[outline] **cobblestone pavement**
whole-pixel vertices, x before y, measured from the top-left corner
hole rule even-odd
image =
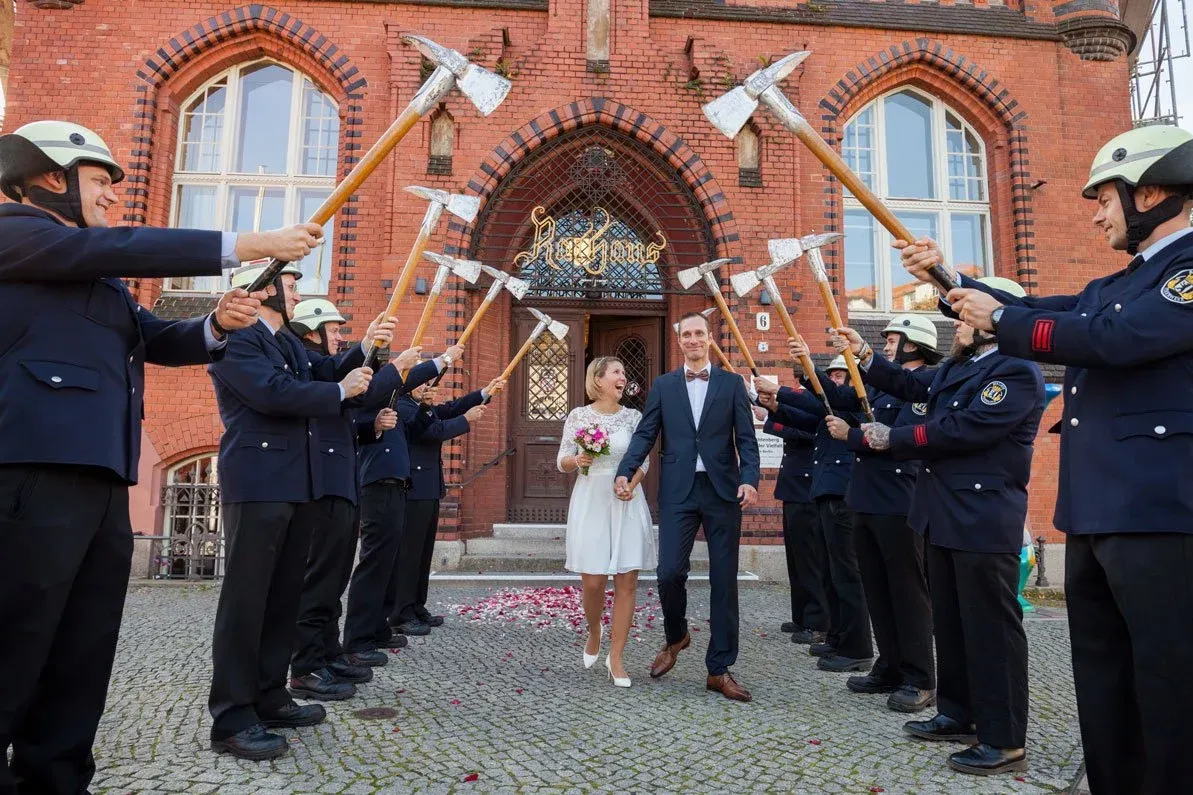
[[[945,755],[959,747],[918,742],[900,733],[905,717],[886,710],[882,696],[853,695],[844,689],[845,676],[819,672],[805,650],[778,631],[789,597],[783,586],[741,585],[741,654],[733,672],[754,694],[753,704],[732,703],[704,689],[708,591],[703,583],[689,586],[694,643],[667,677],[654,682],[645,674],[662,639],[661,612],[648,582],[640,586],[638,626],[625,654],[634,687],[617,690],[607,680],[602,663],[588,671],[581,666],[574,597],[556,590],[432,583],[432,607],[448,615],[446,626],[397,653],[355,699],[328,705],[329,718],[318,727],[286,732],[292,753],[271,763],[251,763],[210,752],[206,701],[210,670],[210,640],[218,590],[213,587],[142,587],[131,590],[106,714],[97,736],[95,792],[138,793],[164,792],[239,793],[571,792],[1032,793],[1065,791],[1077,774],[1081,759],[1064,612],[1047,607],[1026,622],[1031,654],[1030,772],[1024,777],[975,778],[949,772]],[[390,708],[393,717],[367,718],[356,713],[367,708]]]

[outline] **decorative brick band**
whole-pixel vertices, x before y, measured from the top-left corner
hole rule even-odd
[[[1016,280],[1031,294],[1038,286],[1035,281],[1031,181],[1027,137],[1027,113],[997,78],[975,62],[939,41],[918,38],[913,41],[904,41],[875,54],[845,73],[819,103],[821,110],[821,134],[830,142],[840,142],[844,123],[858,107],[858,99],[877,83],[897,83],[900,71],[909,71],[918,66],[929,67],[950,83],[955,84],[991,112],[1005,131],[1010,164],[1011,203],[1013,219]],[[826,190],[826,217],[835,229],[841,224],[839,190],[834,180]]]
[[[126,169],[127,180],[124,222],[131,225],[146,224],[150,203],[152,165],[157,138],[160,94],[172,80],[210,66],[208,59],[239,45],[249,45],[264,38],[271,40],[273,48],[291,52],[291,66],[306,73],[341,103],[341,172],[345,174],[358,159],[360,143],[353,140],[363,123],[363,100],[367,82],[347,54],[317,29],[290,14],[265,5],[253,4],[217,14],[188,28],[157,49],[136,72],[133,144],[132,157]],[[353,206],[356,197],[351,197],[337,224],[339,243],[335,250],[340,268],[347,267],[354,252]],[[237,61],[260,56],[248,46],[230,52],[223,68]],[[351,286],[337,285],[337,293],[351,292]],[[172,140],[162,143],[169,150]]]

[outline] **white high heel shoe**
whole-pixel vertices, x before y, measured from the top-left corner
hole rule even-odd
[[[628,677],[618,677],[613,674],[608,656],[606,656],[605,665],[609,673],[610,678],[616,687],[625,688],[631,687],[631,679]]]
[[[590,669],[597,661],[599,657],[601,636],[603,636],[603,627],[600,632],[602,633],[598,638],[598,646],[597,653],[591,655],[587,653],[587,638],[586,640],[583,653],[583,663],[585,669]]]

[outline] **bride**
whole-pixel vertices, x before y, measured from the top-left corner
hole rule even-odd
[[[558,468],[567,474],[588,467],[578,476],[570,499],[566,536],[566,568],[581,575],[583,594],[582,603],[589,630],[582,661],[587,669],[599,659],[607,577],[614,577],[614,594],[609,651],[604,662],[616,687],[631,686],[622,658],[634,614],[638,571],[656,568],[657,559],[649,510],[642,490],[637,488],[646,472],[646,463],[633,475],[627,496],[616,496],[613,486],[616,471],[642,415],[639,411],[619,405],[627,382],[623,363],[615,357],[597,357],[587,368],[585,386],[590,404],[572,409],[566,420],[557,459]],[[590,456],[576,444],[577,430],[598,426],[608,441],[608,454]]]

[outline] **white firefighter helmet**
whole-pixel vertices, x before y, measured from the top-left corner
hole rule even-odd
[[[826,369],[826,372],[830,372],[834,370],[839,370],[849,372],[843,355],[837,355],[830,363]]]
[[[266,268],[269,263],[268,259],[250,261],[233,271],[230,278],[230,287],[235,288],[248,288],[252,283]],[[278,277],[285,274],[292,274],[297,279],[301,279],[303,274],[299,268],[292,263],[287,263],[279,273]]]
[[[976,280],[981,283],[998,290],[1008,293],[1017,297],[1025,297],[1027,294],[1024,288],[1016,282],[1008,278],[995,276],[987,276]]]
[[[301,335],[320,329],[323,325],[330,322],[341,323],[347,323],[346,319],[341,315],[335,305],[326,299],[318,298],[302,300],[295,308],[294,315],[290,322],[294,330]]]
[[[902,333],[908,341],[915,343],[919,347],[933,351],[937,351],[937,330],[935,325],[928,317],[921,314],[906,313],[893,316],[881,333],[884,337],[890,333]]]
[[[122,181],[125,176],[123,169],[115,160],[109,147],[97,133],[80,125],[60,120],[43,120],[29,123],[6,135],[0,136],[0,190],[13,201],[21,201],[20,185],[29,178],[53,171],[66,170],[81,162],[95,163],[108,169],[114,184]]]
[[[1114,137],[1099,150],[1091,165],[1089,178],[1082,192],[1084,198],[1096,199],[1098,186],[1111,180],[1120,180],[1132,188],[1143,185],[1168,186],[1172,187],[1193,186],[1193,133],[1173,125],[1153,125],[1133,129]]]

